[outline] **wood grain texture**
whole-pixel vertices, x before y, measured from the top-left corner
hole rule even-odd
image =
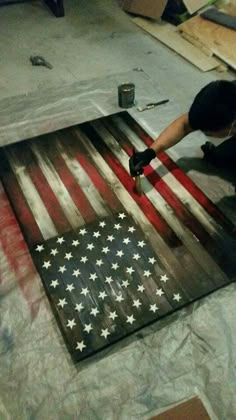
[[[236,69],[236,53],[234,48],[236,41],[236,33],[235,31],[216,24],[212,22],[208,21],[204,19],[199,16],[195,16],[177,27],[181,32],[185,32],[195,39],[202,43],[206,47],[210,49],[216,57],[218,57],[227,64],[234,69]]]
[[[203,71],[208,71],[216,68],[219,66],[219,62],[213,57],[208,57],[198,48],[189,43],[188,41],[182,38],[174,26],[166,23],[162,25],[155,22],[150,22],[142,18],[134,18],[133,20],[135,24],[136,24],[161,42],[166,45],[194,65]]]

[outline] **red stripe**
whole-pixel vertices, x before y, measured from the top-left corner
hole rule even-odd
[[[23,233],[26,238],[27,242],[31,245],[38,243],[45,241],[44,240],[43,236],[37,224],[29,206],[25,199],[21,189],[18,184],[17,180],[13,173],[8,172],[2,176],[2,181],[16,215],[20,223]]]
[[[96,218],[96,214],[88,199],[70,171],[62,156],[58,153],[51,154],[50,158],[61,180],[70,194],[71,198],[75,204],[84,219],[87,223],[94,221]],[[55,149],[56,151],[56,146]]]
[[[26,244],[21,233],[20,229],[7,198],[2,188],[0,186],[0,199],[1,203],[0,212],[0,222],[1,220],[0,229],[1,233],[0,240],[1,246],[6,257],[11,270],[15,273],[16,280],[25,298],[30,309],[31,315],[33,320],[37,315],[39,310],[40,302],[39,298],[41,294],[39,286],[39,279],[31,258]]]
[[[89,177],[105,201],[113,211],[118,211],[124,208],[123,207],[117,197],[98,171],[94,166],[87,158],[84,153],[82,155],[82,147],[80,143],[80,150],[74,150],[74,155]],[[76,137],[76,144],[79,139],[79,134],[75,131],[73,132]]]
[[[170,247],[178,247],[181,243],[177,237],[151,203],[145,195],[138,196],[135,191],[135,184],[130,176],[120,164],[119,160],[116,158],[93,129],[86,124],[83,126],[83,130],[89,137],[91,141],[107,163],[116,175],[131,196],[139,206],[148,219],[158,232],[163,238]]]
[[[217,222],[221,224],[223,223],[225,228],[231,232],[234,231],[234,225],[211,201],[194,183],[176,164],[165,152],[163,152],[158,154],[158,158],[167,168],[183,186],[202,206]],[[143,141],[149,148],[153,143],[153,139],[140,127],[136,121],[131,118],[128,114],[122,114],[122,116],[125,121],[136,133]]]
[[[17,149],[20,154],[21,161],[25,163],[25,159],[27,156],[27,171],[39,194],[42,200],[44,205],[48,212],[58,232],[64,232],[70,230],[71,226],[66,218],[65,214],[64,214],[56,196],[49,184],[45,176],[41,170],[38,163],[29,148],[28,142],[23,149]]]

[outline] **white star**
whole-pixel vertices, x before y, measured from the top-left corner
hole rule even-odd
[[[66,253],[64,258],[68,260],[68,261],[72,258],[73,258],[71,251],[70,253]]]
[[[139,241],[138,243],[138,247],[144,248],[143,247],[145,246],[145,242],[143,241]]]
[[[109,334],[110,336],[110,331],[109,333],[108,329],[102,329],[101,332],[101,337],[104,337],[106,339]]]
[[[65,266],[60,266],[59,268],[59,272],[63,273],[68,270],[66,268]]]
[[[100,221],[99,224],[100,227],[104,228],[106,225],[107,224],[103,221]]]
[[[119,224],[115,224],[114,227],[114,229],[118,230],[121,229],[121,225]]]
[[[140,308],[138,307],[142,305],[142,304],[138,298],[137,300],[133,300],[133,305],[131,305],[137,308]]]
[[[128,280],[124,280],[122,283],[122,286],[126,288],[130,285],[129,281]]]
[[[121,302],[125,300],[124,299],[122,295],[120,294],[121,295],[117,295],[115,299],[117,302]]]
[[[151,305],[150,306],[150,311],[154,312],[155,313],[158,309],[157,305],[155,304]]]
[[[145,270],[143,275],[145,276],[143,277],[148,277],[148,279],[151,275],[151,272],[149,270]]]
[[[121,257],[125,254],[122,252],[124,251],[120,250],[118,252],[117,250],[116,256]]]
[[[115,318],[119,317],[118,316],[115,310],[114,312],[110,312],[109,317],[110,319],[115,320]]]
[[[87,331],[85,332],[90,333],[91,330],[93,330],[92,325],[93,324],[85,324],[84,327],[84,331]]]
[[[59,237],[56,242],[60,244],[61,244],[66,241],[64,239],[63,237]]]
[[[97,260],[96,261],[96,265],[100,267],[100,266],[104,264],[103,260],[101,259]]]
[[[44,245],[37,245],[36,250],[38,252],[42,252],[44,249]]]
[[[80,229],[79,234],[83,236],[87,233],[87,231],[84,227],[83,229]]]
[[[86,296],[89,292],[88,288],[82,288],[81,293],[82,295]]]
[[[66,290],[70,292],[76,288],[74,287],[73,283],[70,284],[68,284],[66,288]]]
[[[44,268],[48,269],[51,265],[51,262],[49,261],[45,261],[43,264],[43,268]]]
[[[71,329],[73,329],[74,326],[76,326],[75,319],[71,319],[73,320],[68,320],[67,327]]]
[[[75,305],[75,311],[76,309],[79,313],[84,307],[82,303],[80,303]]]
[[[143,293],[145,289],[143,285],[139,285],[137,289],[139,292]]]
[[[99,299],[100,297],[103,301],[105,298],[106,296],[107,298],[107,296],[106,292],[100,292],[99,295]]]
[[[80,243],[78,240],[73,240],[72,245],[73,246],[77,247]]]
[[[164,294],[163,290],[160,288],[159,290],[157,287],[156,291],[156,295],[161,296]]]
[[[139,254],[134,254],[133,257],[134,260],[139,260],[141,258]]]
[[[114,280],[113,281],[112,277],[106,277],[105,283],[111,284]]]
[[[129,238],[124,238],[123,241],[124,244],[127,244],[131,242]]]
[[[93,237],[97,238],[101,236],[100,232],[98,231],[93,233]]]
[[[129,232],[133,233],[136,229],[132,226],[128,228],[128,232]]]
[[[97,308],[93,308],[90,313],[90,314],[95,316],[96,318],[96,316],[99,312]]]
[[[52,280],[51,284],[50,285],[51,287],[56,288],[57,285],[58,287],[59,283],[57,278],[56,280]]]
[[[91,251],[94,247],[93,243],[91,243],[87,245],[87,249],[89,249]]]
[[[79,269],[75,269],[77,270],[74,270],[72,276],[75,276],[77,278],[81,273]]]
[[[82,256],[84,257],[81,257],[80,262],[85,263],[89,260],[88,259],[86,256]]]
[[[83,339],[81,342],[77,342],[76,350],[80,350],[81,353],[85,347],[86,349],[86,344],[85,346]]]
[[[124,213],[119,213],[118,218],[119,218],[123,220],[126,216]]]
[[[162,275],[160,279],[162,281],[165,283],[169,280],[166,274],[164,275]]]
[[[130,323],[132,326],[133,322],[135,322],[135,319],[133,315],[129,316],[127,316],[127,318],[126,323]]]
[[[132,273],[136,271],[132,268],[134,267],[127,267],[126,269],[126,273],[132,274]]]
[[[57,305],[61,307],[62,309],[67,303],[67,302],[65,298],[63,299],[59,299],[59,303]]]
[[[59,253],[58,252],[57,248],[56,247],[55,249],[52,249],[50,253],[50,254],[54,256]]]
[[[108,254],[106,253],[110,252],[110,249],[107,247],[103,247],[102,249],[102,253]]]
[[[112,267],[113,270],[117,270],[119,267],[120,266],[116,263],[112,263],[111,269]]]
[[[149,258],[149,263],[153,265],[156,261],[157,260],[153,257],[151,258]]]
[[[107,240],[111,242],[115,239],[113,235],[108,235]]]
[[[178,302],[180,301],[182,297],[181,297],[179,293],[175,294],[174,293],[173,300],[174,300]]]
[[[90,279],[94,281],[98,278],[97,274],[95,273],[91,273],[89,277],[89,279]]]

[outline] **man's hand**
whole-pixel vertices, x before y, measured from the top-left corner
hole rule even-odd
[[[155,152],[152,148],[149,148],[142,152],[135,152],[131,158],[129,160],[130,175],[133,177],[137,176],[143,173],[143,167],[147,165],[151,162],[152,159],[156,157],[156,153]]]

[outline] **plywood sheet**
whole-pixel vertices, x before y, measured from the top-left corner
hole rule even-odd
[[[205,46],[210,49],[211,49],[215,56],[217,56],[231,67],[236,69],[236,52],[235,48],[236,42],[236,31],[229,29],[208,21],[204,19],[199,16],[195,16],[177,27],[179,30],[184,32],[201,42]]]
[[[150,22],[145,19],[141,18],[134,18],[133,21],[140,27],[167,46],[183,57],[190,62],[203,71],[208,71],[216,68],[219,66],[219,62],[214,58],[208,57],[198,48],[194,46],[180,36],[178,32],[173,25],[167,24],[161,25],[155,22]]]

